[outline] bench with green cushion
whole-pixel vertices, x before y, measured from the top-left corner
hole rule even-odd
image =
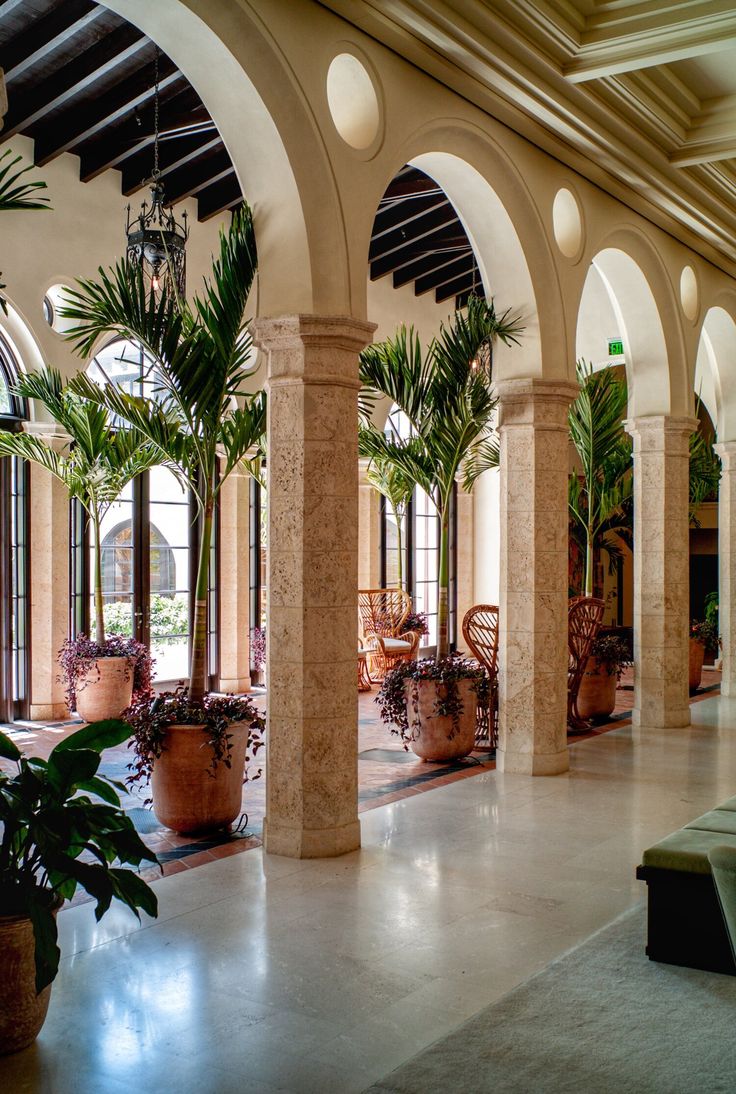
[[[648,924],[647,955],[652,960],[736,975],[736,968],[707,856],[715,847],[726,846],[736,848],[736,796],[675,832],[645,851],[636,876],[648,885]]]

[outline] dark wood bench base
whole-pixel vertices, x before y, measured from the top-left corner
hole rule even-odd
[[[637,879],[646,881],[648,890],[648,919],[646,952],[650,960],[736,976],[736,969],[712,875],[688,873],[649,866],[638,866],[636,873]]]

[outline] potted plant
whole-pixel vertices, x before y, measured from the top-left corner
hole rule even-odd
[[[155,814],[163,824],[181,834],[192,834],[225,827],[240,814],[243,783],[260,777],[260,770],[251,777],[245,764],[262,748],[265,718],[249,697],[204,695],[199,708],[193,705],[186,690],[164,693],[151,702],[150,697],[140,698],[125,714],[133,730],[131,742],[135,754],[128,783],[151,784]],[[202,778],[203,763],[207,764],[206,777]]]
[[[39,371],[22,376],[13,388],[16,395],[38,401],[64,433],[58,444],[35,433],[0,431],[0,455],[13,455],[29,460],[53,474],[66,488],[70,497],[78,500],[87,514],[93,529],[95,640],[81,634],[65,643],[59,655],[70,710],[76,710],[84,720],[94,721],[119,715],[131,702],[133,691],[150,687],[151,663],[147,653],[134,639],[106,639],[102,583],[101,527],[105,514],[128,483],[143,471],[161,461],[158,452],[138,431],[115,425],[106,409],[78,396],[63,381],[58,370],[47,365]]]
[[[417,634],[421,637],[427,635],[429,631],[426,613],[410,611],[407,615],[403,622],[401,629],[401,635],[411,632]]]
[[[717,624],[712,619],[703,621],[692,621],[690,625],[689,638],[689,690],[693,693],[700,685],[703,665],[706,648],[717,650],[720,641]]]
[[[616,696],[616,688],[624,669],[632,663],[631,651],[627,642],[617,634],[603,633],[595,639],[584,673],[578,694],[577,705],[578,712],[582,720],[601,721],[607,719],[615,708]]]
[[[226,810],[212,803],[215,791],[238,805],[230,820],[239,813],[244,764],[237,758],[245,755],[253,717],[237,704],[218,710],[217,721],[229,722],[228,740],[222,758],[205,744],[213,739],[206,701],[207,592],[210,551],[215,506],[223,485],[235,467],[244,466],[257,477],[260,469],[260,450],[266,427],[265,393],[246,393],[245,386],[251,341],[245,326],[244,312],[257,264],[251,211],[245,206],[235,214],[227,232],[221,232],[219,259],[213,265],[212,276],[190,306],[163,288],[157,298],[148,291],[141,269],[123,259],[110,274],[101,269],[99,282],[81,281],[69,295],[63,314],[77,323],[66,335],[85,358],[90,355],[100,334],[117,334],[141,343],[155,362],[154,398],[132,395],[109,384],[101,389],[86,376],[78,376],[73,382],[75,392],[92,403],[99,403],[143,437],[194,495],[201,518],[189,680],[185,692],[169,693],[135,709],[135,721],[141,740],[166,725],[159,760],[166,754],[169,762],[159,763],[154,755],[153,799],[156,814],[160,795],[185,797],[182,807],[164,811],[170,817],[188,812],[187,831],[222,827]],[[189,769],[191,777],[163,791],[167,778],[188,764],[178,749],[189,750],[189,741],[200,762]],[[174,732],[177,726],[187,727],[184,733]]]
[[[258,627],[253,627],[250,632],[250,660],[252,681],[254,685],[260,686],[264,683],[266,660],[266,633],[265,629]]]
[[[79,885],[95,899],[97,921],[107,911],[114,896],[139,916],[139,908],[151,916],[157,916],[157,899],[151,889],[136,873],[121,867],[158,862],[138,836],[129,817],[121,810],[117,784],[98,774],[101,750],[126,741],[131,728],[120,720],[91,724],[63,739],[52,751],[47,760],[23,756],[11,738],[0,732],[0,758],[6,762],[0,774],[0,1053],[16,1052],[34,1041],[45,1019],[52,983],[58,971],[60,953],[57,945],[56,912],[65,899],[71,899]],[[15,773],[6,770],[14,763]]]
[[[470,694],[478,686],[478,664],[449,656],[448,623],[450,507],[457,477],[462,475],[464,489],[469,490],[481,472],[498,465],[498,446],[491,432],[496,403],[491,378],[493,340],[498,337],[506,344],[518,343],[519,319],[496,314],[494,304],[471,294],[466,312],[457,311],[449,325],[444,324],[424,355],[416,331],[401,327],[395,338],[367,347],[360,356],[360,378],[363,384],[359,449],[362,456],[384,461],[400,469],[406,478],[424,490],[438,513],[440,531],[439,560],[438,633],[435,667],[424,667],[426,662],[410,662],[388,673],[381,692],[393,689],[395,679],[401,682],[410,730],[408,743],[414,752],[428,759],[441,758],[437,743],[428,744],[432,736],[450,746],[455,756],[472,751],[473,735],[464,733],[464,753],[458,752],[459,718],[474,727],[477,707]],[[409,420],[412,435],[407,438],[386,435],[370,421],[371,410],[379,397],[389,397]]]

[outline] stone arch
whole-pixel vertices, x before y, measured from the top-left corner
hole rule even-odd
[[[303,312],[350,314],[347,257],[343,219],[332,173],[310,112],[265,24],[248,7],[225,0],[210,0],[195,11],[183,0],[100,0],[104,4],[138,26],[172,58],[204,101],[226,146],[254,213],[259,251],[258,314],[262,316]]]
[[[486,133],[459,119],[442,119],[420,128],[392,159],[390,170],[383,179],[383,187],[404,164],[415,166],[434,179],[452,202],[474,249],[486,294],[494,296],[500,309],[510,308],[522,314],[525,327],[520,346],[508,350],[500,345],[494,359],[498,378],[533,377],[568,379],[575,363],[568,360],[564,309],[558,275],[540,214],[512,160]],[[366,263],[373,212],[369,210],[370,223],[364,226],[363,269]],[[377,194],[373,209],[377,207],[381,194]]]
[[[607,350],[607,337],[617,336],[624,342],[624,355],[629,394],[629,416],[664,415],[686,415],[692,412],[692,386],[688,380],[687,360],[676,299],[663,264],[647,239],[632,229],[618,229],[602,241],[593,256],[581,293],[577,313],[576,357],[584,357],[600,367],[610,360]],[[603,333],[600,322],[607,322],[614,328]]]
[[[725,302],[713,305],[706,311],[701,328],[695,368],[695,394],[701,398],[715,425],[719,442],[736,440],[736,321],[730,309]]]

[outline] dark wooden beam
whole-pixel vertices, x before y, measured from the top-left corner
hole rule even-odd
[[[153,103],[146,103],[142,119],[137,111],[125,118],[117,125],[112,126],[92,140],[83,144],[80,149],[80,179],[88,182],[108,168],[116,167],[137,154],[152,148],[153,140]],[[160,108],[160,128],[161,132],[195,121],[209,120],[209,116],[193,88],[187,85],[169,98],[161,97]],[[141,178],[149,176],[152,169],[152,151],[148,155],[149,163]]]
[[[388,255],[392,252],[403,249],[409,243],[415,243],[427,236],[434,234],[439,229],[446,228],[458,220],[455,210],[449,201],[445,201],[440,207],[423,214],[413,220],[405,226],[401,225],[377,239],[370,242],[369,261],[373,262]]]
[[[198,217],[199,221],[205,221],[240,204],[243,198],[239,182],[233,169],[232,174],[201,191],[198,195]]]
[[[442,288],[445,284],[450,283],[462,276],[471,275],[476,268],[474,255],[472,253],[463,255],[447,264],[442,264],[415,281],[415,295],[419,296],[433,289]],[[477,281],[480,285],[480,277]]]
[[[51,110],[59,108],[75,97],[87,92],[95,82],[151,44],[140,30],[127,23],[111,32],[70,61],[63,65],[50,77],[34,84],[32,89],[20,95],[11,96],[3,130],[3,140],[35,123]]]
[[[375,280],[394,271],[411,262],[430,254],[443,255],[452,251],[457,251],[468,246],[467,236],[462,232],[461,225],[457,221],[457,228],[461,232],[450,233],[446,227],[442,227],[420,240],[409,239],[404,247],[370,263],[370,274],[371,280]]]
[[[392,205],[378,211],[375,218],[372,233],[372,242],[378,239],[392,229],[408,224],[420,216],[448,203],[443,192],[439,191],[435,194],[433,193],[415,198],[398,201]]]
[[[473,286],[473,276],[470,274],[458,278],[453,281],[447,283],[436,290],[435,295],[435,299],[438,304],[449,298],[459,296],[472,290]]]
[[[466,257],[472,253],[469,243],[459,248],[459,252],[450,252],[443,254],[435,252],[425,254],[420,258],[410,262],[398,269],[393,271],[393,288],[399,288],[427,274],[432,270],[439,269],[455,262],[462,256]]]
[[[222,141],[218,133],[210,131],[190,137],[186,136],[161,143],[159,160],[161,177],[165,179],[172,172],[222,145]],[[152,143],[149,139],[144,150],[138,152],[130,159],[124,160],[122,174],[122,191],[125,196],[130,196],[139,190],[151,171]]]
[[[117,84],[107,92],[83,106],[73,106],[51,119],[35,133],[35,164],[42,166],[61,154],[79,145],[119,119],[152,96],[155,73],[154,63],[143,67]],[[162,55],[159,63],[160,85],[161,91],[184,78],[170,59]]]
[[[10,39],[0,53],[0,63],[4,67],[6,82],[11,83],[71,36],[96,20],[106,9],[90,0],[60,0],[47,13],[34,21],[26,30]]]
[[[189,164],[170,174],[166,180],[165,186],[167,201],[173,204],[193,195],[225,178],[233,172],[233,165],[225,148],[221,145],[220,149]]]

